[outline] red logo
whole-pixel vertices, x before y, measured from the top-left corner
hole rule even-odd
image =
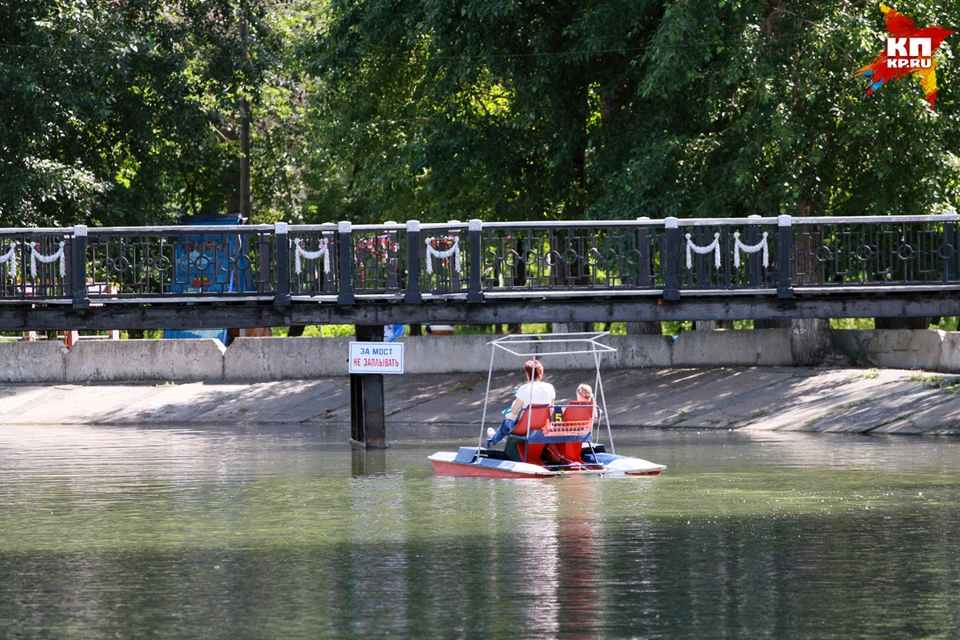
[[[876,56],[872,63],[858,70],[858,75],[866,78],[871,82],[864,95],[869,96],[890,80],[904,77],[910,73],[920,77],[920,84],[931,107],[935,104],[937,91],[936,76],[936,61],[933,55],[945,38],[955,32],[936,26],[918,29],[912,19],[881,3],[881,10],[884,14],[888,35],[885,50]]]

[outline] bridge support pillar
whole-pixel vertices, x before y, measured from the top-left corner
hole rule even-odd
[[[365,448],[386,448],[384,389],[383,376],[379,374],[350,374],[351,407],[351,444]],[[356,325],[356,333],[357,341],[363,342],[383,340],[383,327],[379,325]]]

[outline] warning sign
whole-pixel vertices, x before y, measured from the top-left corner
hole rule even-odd
[[[359,342],[350,342],[349,347],[349,374],[403,374],[403,343]]]

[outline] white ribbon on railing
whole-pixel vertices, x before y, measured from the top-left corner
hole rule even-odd
[[[17,263],[16,254],[17,242],[12,242],[10,250],[5,254],[0,257],[0,264],[10,261],[10,264],[8,270],[8,276],[16,280]]]
[[[45,256],[39,253],[35,243],[30,243],[31,255],[31,277],[36,279],[36,261],[46,264],[59,260],[59,271],[61,278],[65,278],[66,274],[64,255],[65,242],[60,241],[58,251],[51,255]]]
[[[687,233],[685,237],[687,241],[686,246],[686,265],[688,269],[692,269],[692,251],[702,255],[707,253],[714,252],[715,256],[714,264],[718,270],[721,266],[721,257],[719,243],[720,232],[714,233],[714,241],[708,245],[703,247],[697,246],[691,239],[691,234]]]
[[[329,274],[331,270],[329,250],[329,244],[327,240],[321,239],[319,243],[319,247],[317,251],[307,251],[302,248],[301,244],[302,240],[298,238],[294,239],[296,264],[295,265],[295,273],[300,274],[302,269],[301,264],[301,259],[314,260],[323,257],[324,261],[323,263],[324,273]]]
[[[459,237],[453,237],[453,246],[446,250],[442,251],[437,250],[431,243],[436,241],[436,238],[425,238],[427,259],[426,262],[426,269],[428,274],[433,274],[432,259],[430,258],[435,257],[441,259],[449,258],[451,255],[455,257],[455,269],[459,273],[461,266],[459,247]]]
[[[764,231],[761,241],[754,245],[747,245],[740,241],[740,232],[734,232],[735,241],[734,260],[734,267],[739,268],[741,263],[740,254],[741,250],[748,254],[752,254],[762,250],[762,263],[764,268],[769,267],[769,253],[767,241],[768,233]]]

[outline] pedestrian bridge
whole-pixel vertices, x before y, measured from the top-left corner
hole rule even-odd
[[[957,293],[960,288],[957,214],[922,216],[796,218],[788,216],[721,219],[646,219],[606,221],[467,222],[358,225],[351,224],[130,227],[88,227],[0,229],[0,330],[237,327],[346,323],[354,324],[564,322],[928,316],[960,315]]]

